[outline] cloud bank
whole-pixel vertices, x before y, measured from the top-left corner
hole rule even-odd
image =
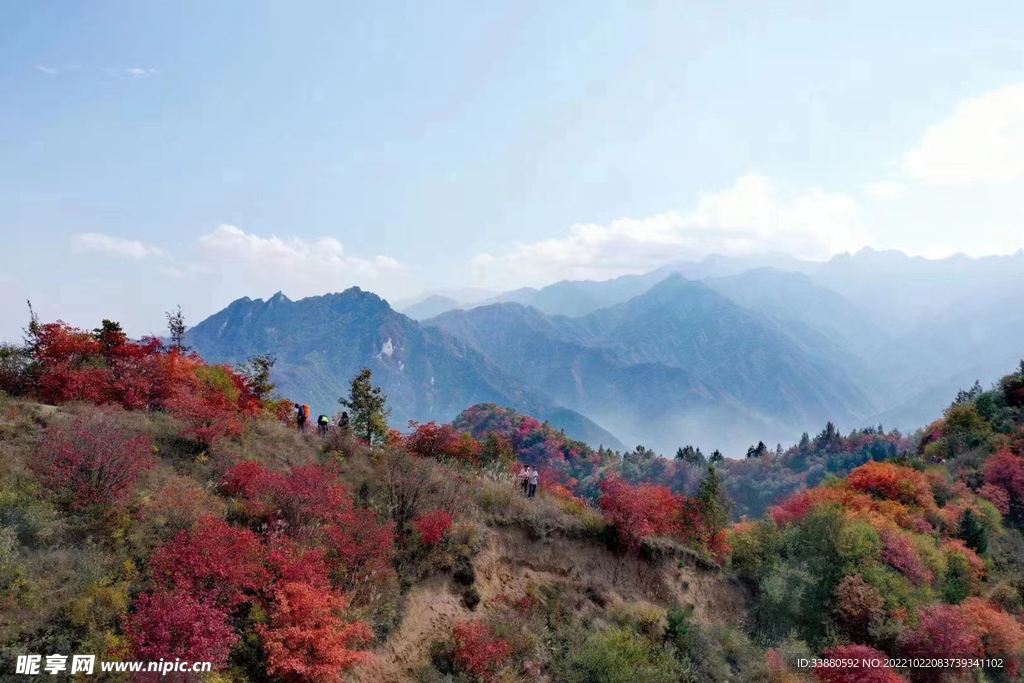
[[[710,254],[741,255],[777,250],[810,259],[824,259],[836,253],[857,249],[865,244],[857,203],[847,195],[812,189],[784,200],[769,180],[758,173],[741,176],[732,186],[718,192],[701,194],[693,209],[686,212],[671,211],[643,218],[623,218],[607,224],[574,224],[565,237],[517,245],[509,254],[480,254],[472,259],[478,284],[506,287],[510,282],[540,284],[561,278],[588,279],[614,277],[626,273],[647,271],[672,260],[701,258]]]
[[[376,279],[383,274],[400,270],[404,267],[394,258],[384,255],[368,258],[347,255],[341,241],[331,237],[322,237],[311,240],[293,236],[283,238],[276,236],[264,237],[246,232],[234,225],[224,224],[197,239],[195,247],[200,262],[167,275],[185,277],[235,270],[247,282],[258,286],[267,285],[301,296],[339,290],[351,286],[364,279]]]
[[[948,186],[976,183],[994,183],[1024,180],[1024,82],[1006,87],[960,102],[948,118],[930,127],[917,147],[905,156],[904,165],[906,172],[914,178],[933,185]]]
[[[162,249],[144,244],[140,241],[123,239],[99,233],[84,233],[75,236],[74,241],[75,248],[81,252],[91,252],[100,253],[112,258],[133,261],[140,261],[150,257],[163,257],[164,253]]]

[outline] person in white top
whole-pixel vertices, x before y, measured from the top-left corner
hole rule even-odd
[[[539,471],[535,468],[530,468],[529,479],[528,498],[533,498],[536,492],[539,481]]]

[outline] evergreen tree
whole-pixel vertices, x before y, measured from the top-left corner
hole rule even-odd
[[[747,458],[761,458],[769,451],[763,441],[759,441],[757,446],[752,446],[748,448],[746,455]]]
[[[805,453],[809,451],[811,446],[810,438],[808,432],[805,431],[802,435],[798,445],[798,448],[801,453]]]
[[[93,337],[102,344],[104,351],[104,356],[109,359],[110,354],[113,349],[123,344],[127,341],[127,337],[124,333],[120,324],[114,321],[104,318],[100,327],[93,330]]]
[[[187,328],[182,310],[179,304],[176,311],[170,311],[166,313],[171,340],[171,346],[180,353],[189,350],[184,344],[184,338]]]
[[[725,456],[716,448],[709,457],[709,464],[714,465],[723,461]]]
[[[262,401],[272,398],[277,384],[271,380],[270,372],[276,363],[276,359],[268,353],[251,357],[246,362],[236,365],[237,371],[245,378],[246,382],[253,394]]]
[[[706,529],[706,541],[710,542],[716,535],[728,526],[732,509],[732,502],[726,497],[721,480],[715,468],[711,466],[698,485],[695,497],[699,507]]]
[[[964,513],[958,526],[958,537],[965,542],[966,545],[980,554],[984,554],[987,550],[987,530],[973,510],[968,508]]]
[[[675,460],[685,462],[689,464],[698,465],[703,465],[707,463],[707,459],[700,450],[699,447],[695,448],[691,445],[687,445],[678,449],[675,456]]]
[[[386,420],[391,411],[386,405],[387,396],[383,394],[381,389],[372,385],[372,371],[364,367],[351,382],[350,394],[348,399],[340,398],[339,403],[352,411],[352,423],[354,431],[360,436],[364,436],[369,443],[381,442],[386,438],[389,428]]]

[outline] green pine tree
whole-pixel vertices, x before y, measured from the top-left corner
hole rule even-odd
[[[386,420],[391,411],[386,405],[387,396],[383,394],[381,388],[372,386],[372,371],[364,367],[352,381],[348,399],[340,398],[339,403],[350,410],[352,414],[351,420],[353,429],[357,435],[364,436],[370,444],[382,442],[386,438],[389,428]]]
[[[958,527],[958,537],[965,542],[968,547],[974,550],[979,554],[984,554],[987,550],[987,530],[977,515],[971,509],[967,509],[964,513]]]

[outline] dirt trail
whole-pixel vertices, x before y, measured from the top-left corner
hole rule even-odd
[[[741,588],[719,572],[689,567],[679,568],[675,560],[652,562],[617,555],[603,547],[562,538],[533,541],[519,531],[493,530],[487,545],[475,559],[476,587],[484,604],[499,594],[521,597],[531,585],[560,584],[566,600],[575,600],[580,609],[596,601],[611,605],[619,601],[646,602],[665,608],[674,602],[693,606],[695,618],[704,623],[741,625],[747,599]],[[360,683],[413,683],[415,669],[425,661],[431,643],[449,635],[455,623],[474,618],[481,608],[474,612],[462,606],[461,597],[448,576],[436,576],[416,586],[410,593],[400,627],[376,653],[376,665],[355,671],[354,679]]]

